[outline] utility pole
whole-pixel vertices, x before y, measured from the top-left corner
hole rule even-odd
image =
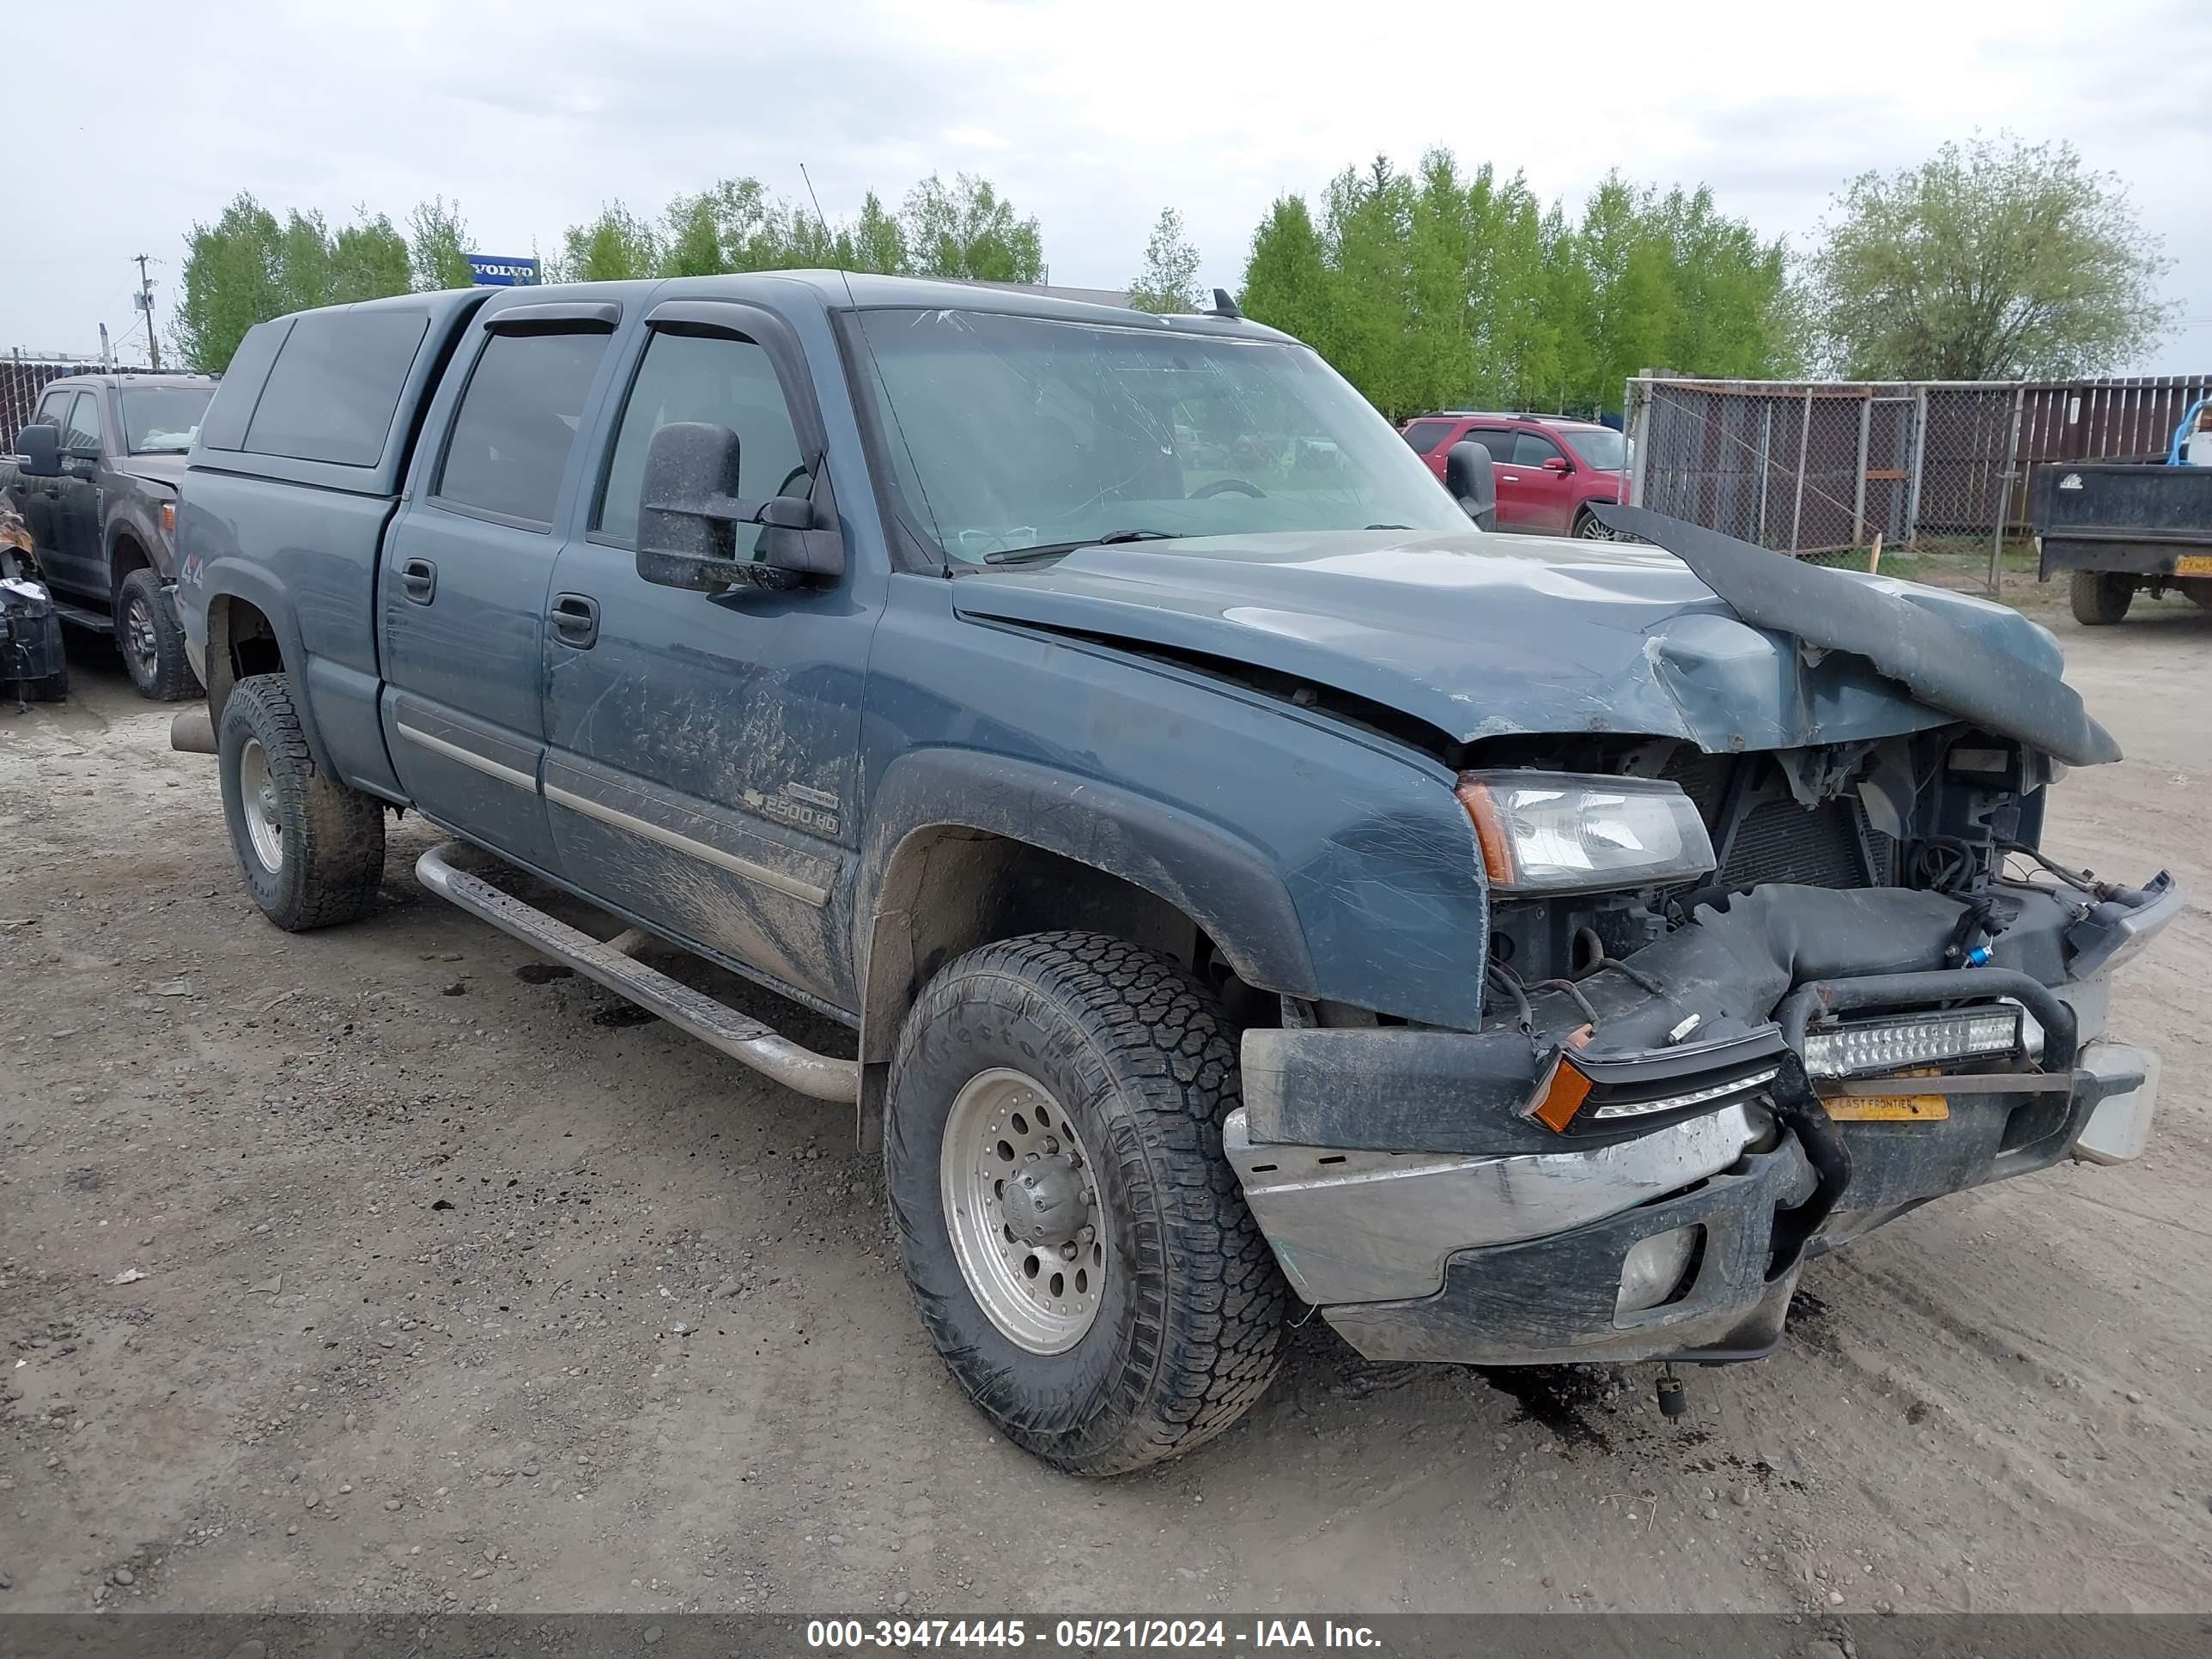
[[[161,365],[151,283],[148,268],[150,257],[143,253],[135,257],[141,271],[141,290],[139,297],[139,307],[145,314],[149,342],[149,362],[152,370],[159,372]]]
[[[98,325],[100,342],[100,361],[103,371],[112,369],[113,361],[109,339],[107,325],[103,322]]]

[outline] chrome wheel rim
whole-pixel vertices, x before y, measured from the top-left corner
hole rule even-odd
[[[1583,519],[1579,532],[1580,538],[1607,541],[1612,538],[1610,531],[1594,515],[1588,515]]]
[[[158,637],[149,606],[143,598],[134,595],[125,609],[125,647],[130,656],[133,667],[142,678],[151,678],[158,660]]]
[[[248,738],[240,751],[239,765],[240,809],[250,842],[258,861],[272,873],[282,868],[284,854],[283,835],[277,797],[265,750],[257,739]]]
[[[1108,1269],[1096,1171],[1082,1140],[1055,1097],[1032,1077],[1009,1068],[994,1068],[972,1078],[957,1093],[946,1121],[940,1153],[941,1194],[952,1249],[971,1295],[1000,1332],[1028,1352],[1054,1355],[1074,1346],[1095,1322]]]

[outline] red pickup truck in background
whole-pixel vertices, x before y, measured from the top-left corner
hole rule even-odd
[[[1590,504],[1623,501],[1628,499],[1629,447],[1621,432],[1596,423],[1536,415],[1448,411],[1419,416],[1406,423],[1401,434],[1441,479],[1451,446],[1468,440],[1483,443],[1492,458],[1497,486],[1497,523],[1499,529],[1608,540],[1609,532],[1588,509]]]

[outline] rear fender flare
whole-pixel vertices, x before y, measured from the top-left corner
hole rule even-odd
[[[319,727],[305,679],[306,652],[298,621],[286,589],[264,569],[242,560],[216,559],[207,563],[199,575],[194,603],[204,607],[206,618],[205,679],[210,717],[219,730],[223,705],[236,681],[232,656],[231,601],[243,601],[264,616],[276,636],[285,671],[292,680],[294,708],[317,767],[336,775]]]

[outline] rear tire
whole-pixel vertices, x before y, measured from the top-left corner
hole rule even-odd
[[[2186,598],[2201,608],[2212,610],[2212,578],[2186,578],[2180,580],[2177,585]]]
[[[322,772],[314,763],[283,674],[265,674],[239,680],[224,706],[218,732],[219,769],[225,817],[242,873],[255,900],[270,920],[286,931],[301,932],[359,919],[374,910],[380,894],[385,854],[383,805]]]
[[[1221,1121],[1239,1103],[1236,1048],[1210,997],[1172,958],[1106,935],[1071,931],[996,942],[955,960],[930,982],[904,1024],[890,1079],[884,1161],[897,1249],[927,1330],[963,1389],[1011,1441],[1057,1468],[1086,1476],[1121,1474],[1185,1451],[1222,1431],[1260,1399],[1277,1367],[1287,1289],[1221,1149]],[[1030,1170],[1066,1189],[1016,1205],[1005,1197]],[[1041,1213],[1070,1233],[1034,1244],[1016,1239],[1012,1223],[1045,1226]],[[1003,1156],[1006,1174],[992,1196],[991,1158]],[[1001,1091],[975,1112],[977,1089]]]
[[[1607,541],[1614,539],[1613,533],[1593,513],[1584,510],[1576,519],[1571,533],[1574,538]]]
[[[2070,578],[2070,601],[2072,612],[2077,622],[2087,626],[2115,624],[2123,620],[2130,609],[2136,589],[2136,580],[2130,575],[2075,570]]]
[[[187,657],[184,633],[175,611],[173,594],[151,569],[143,568],[128,573],[118,590],[113,606],[116,644],[135,686],[142,696],[154,701],[170,702],[203,695]]]

